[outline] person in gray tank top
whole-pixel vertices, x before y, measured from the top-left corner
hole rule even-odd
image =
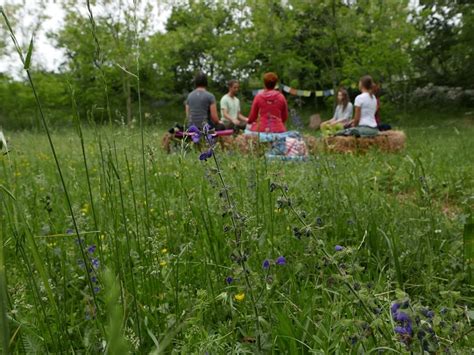
[[[213,128],[217,130],[221,130],[225,129],[224,124],[219,120],[217,112],[216,100],[214,95],[206,90],[208,85],[207,76],[202,72],[197,74],[194,81],[195,85],[195,89],[187,97],[185,106],[187,119],[189,125],[194,125],[200,129],[202,129],[204,124],[207,123]]]

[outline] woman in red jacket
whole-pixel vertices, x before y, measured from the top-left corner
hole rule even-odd
[[[264,74],[263,80],[264,79],[265,90],[257,95],[254,99],[248,119],[248,124],[250,124],[250,131],[256,132],[273,133],[281,133],[286,131],[286,128],[284,124],[288,117],[288,107],[285,97],[278,91],[274,89],[278,81],[278,76],[274,73],[271,72]]]

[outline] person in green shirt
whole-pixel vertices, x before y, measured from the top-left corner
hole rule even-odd
[[[225,126],[229,129],[237,128],[240,129],[245,129],[248,120],[245,116],[241,114],[240,109],[240,102],[236,95],[240,88],[239,82],[236,80],[230,80],[228,83],[228,93],[222,97],[220,101],[221,115],[221,119]]]

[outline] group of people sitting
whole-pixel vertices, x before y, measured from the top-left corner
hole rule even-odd
[[[221,117],[219,118],[215,96],[207,90],[208,82],[205,73],[199,73],[195,78],[195,89],[188,96],[186,102],[186,115],[189,123],[201,129],[206,122],[216,131],[230,129],[242,129],[246,134],[259,133],[281,133],[286,132],[285,122],[288,118],[288,104],[283,94],[275,88],[278,82],[278,76],[270,71],[263,76],[264,85],[265,89],[255,96],[248,117],[242,114],[240,108],[240,102],[237,96],[239,89],[239,81],[231,80],[228,84],[228,93],[222,97],[220,103]],[[360,94],[355,98],[354,107],[350,101],[347,90],[340,88],[337,93],[337,104],[334,115],[331,119],[322,123],[321,128],[323,132],[332,131],[337,135],[361,135],[370,136],[378,133],[380,123],[378,115],[379,103],[376,93],[378,89],[369,75],[360,78],[359,85]]]

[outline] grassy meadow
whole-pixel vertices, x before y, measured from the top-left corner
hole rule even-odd
[[[200,162],[196,148],[169,155],[160,150],[162,128],[146,127],[143,151],[139,129],[82,126],[82,132],[73,128],[53,131],[52,138],[67,191],[66,195],[45,133],[41,132],[7,132],[11,153],[0,158],[0,255],[1,329],[3,351],[7,343],[11,353],[172,353],[195,354],[262,353],[438,353],[467,354],[474,350],[473,276],[469,258],[469,239],[472,247],[472,208],[474,204],[474,122],[472,116],[427,115],[401,117],[394,121],[408,134],[407,149],[399,154],[385,154],[375,151],[362,155],[318,154],[306,162],[278,162],[216,150],[214,158]]]

